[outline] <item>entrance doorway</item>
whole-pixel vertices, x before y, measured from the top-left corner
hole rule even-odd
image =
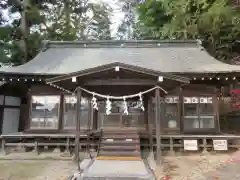
[[[124,106],[123,101],[113,101],[112,104],[111,114],[107,115],[105,112],[105,103],[106,102],[103,101],[99,102],[98,121],[98,126],[99,128],[108,129],[117,129],[122,128],[120,129],[132,128],[136,129],[141,128],[145,128],[145,124],[144,113],[139,106],[139,105],[138,101],[133,101],[127,102],[128,106],[128,115],[124,113]]]

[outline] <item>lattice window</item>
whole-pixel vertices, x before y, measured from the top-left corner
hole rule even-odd
[[[60,98],[61,97],[56,95],[52,95],[50,96],[32,96],[30,123],[30,128],[47,129],[56,129],[58,128],[59,116]]]

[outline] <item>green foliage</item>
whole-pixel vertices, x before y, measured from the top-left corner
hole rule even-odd
[[[207,49],[210,54],[221,60],[229,62],[230,59],[240,54],[234,51],[236,44],[236,40],[240,38],[240,9],[229,3],[229,0],[148,0],[138,6],[139,22],[137,22],[141,25],[142,33],[142,38],[147,37],[153,39],[201,39],[205,48]]]
[[[137,18],[136,9],[139,4],[140,4],[139,0],[119,0],[119,5],[122,12],[124,12],[124,17],[122,21],[118,27],[117,32],[117,39],[123,40],[124,39],[134,39],[139,38],[138,30]]]
[[[90,34],[93,40],[110,40],[111,38],[110,24],[111,24],[110,18],[109,14],[112,13],[112,8],[110,7],[106,4],[99,4],[92,7],[94,8],[93,13],[92,21],[91,26],[92,31]]]
[[[19,18],[15,20],[0,28],[0,38],[3,44],[1,54],[8,54],[3,56],[0,61],[5,63],[22,64],[24,57],[24,51],[22,38],[23,34],[23,30],[21,27],[21,23],[23,10],[26,12],[27,28],[24,28],[24,32],[27,33],[27,44],[28,60],[30,60],[36,56],[40,49],[42,40],[46,39],[50,40],[67,41],[71,41],[80,39],[84,40],[89,39],[111,39],[110,27],[111,23],[110,19],[111,9],[106,4],[100,3],[93,3],[89,0],[25,0],[25,10],[18,0],[5,0],[4,6],[5,10],[7,8],[11,15],[15,14],[19,14]],[[0,3],[0,16],[1,14],[1,8],[3,8],[3,3]],[[0,26],[2,21],[0,17]]]

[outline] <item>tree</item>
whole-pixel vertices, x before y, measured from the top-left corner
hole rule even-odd
[[[67,41],[93,39],[111,39],[110,26],[110,8],[101,3],[93,3],[88,0],[26,0],[28,1],[23,14],[23,7],[19,0],[5,0],[5,6],[11,14],[19,14],[19,17],[9,23],[0,29],[0,37],[4,37],[4,43],[5,49],[8,53],[9,56],[8,61],[16,65],[24,63],[24,54],[25,52],[21,42],[25,36],[26,43],[32,45],[27,47],[27,61],[31,60],[39,52],[41,45],[42,39],[55,40],[63,40]],[[25,18],[27,20],[24,27],[23,23]]]
[[[138,19],[139,28],[141,32],[141,38],[146,39],[160,39],[164,38],[162,35],[163,26],[167,24],[171,19],[172,18],[167,12],[162,1],[153,0],[149,0],[142,3],[137,7]]]
[[[138,28],[137,21],[137,16],[136,9],[138,5],[139,5],[141,1],[139,0],[119,0],[119,5],[122,12],[124,12],[124,17],[117,30],[117,38],[120,39],[134,39],[138,36],[137,29]]]
[[[102,29],[103,33],[109,31],[110,33],[110,24],[111,24],[109,16],[110,16],[110,10],[108,6],[102,3],[93,3],[88,0],[73,0],[65,1],[57,1],[55,5],[49,4],[45,5],[49,7],[40,14],[45,14],[42,17],[42,21],[40,25],[41,32],[45,34],[45,38],[53,40],[77,40],[75,39],[85,40],[90,38],[96,39],[100,39],[96,36],[103,36],[98,34],[101,32],[95,33],[93,32],[96,31],[96,26],[98,29]]]
[[[198,38],[202,40],[204,46],[210,54],[223,61],[228,61],[234,56],[233,50],[240,33],[239,25],[240,13],[239,8],[229,3],[229,0],[163,0],[165,1],[150,0],[142,4],[138,9],[140,23],[145,27],[147,33],[154,38],[163,39],[196,39]]]
[[[5,41],[7,40],[9,36],[10,30],[8,26],[6,26],[7,20],[4,16],[4,12],[6,11],[7,6],[7,2],[5,1],[1,1],[0,4],[0,66],[3,66],[7,61],[8,63],[9,59],[6,45]]]
[[[112,12],[112,8],[107,5],[108,4],[103,3],[101,4],[97,4],[92,8],[94,8],[93,13],[92,21],[89,27],[90,30],[88,35],[90,39],[95,40],[108,40],[112,39],[111,34],[110,24],[111,25],[110,15]]]

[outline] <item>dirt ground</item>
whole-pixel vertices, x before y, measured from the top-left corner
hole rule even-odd
[[[73,161],[63,161],[51,160],[53,161],[47,160],[0,160],[0,180],[66,180],[69,176],[75,172],[76,172],[76,163],[75,165]]]
[[[214,180],[236,180],[240,178],[236,178],[240,171],[239,160],[240,162],[240,153],[239,151],[235,153],[217,154],[194,155],[182,156],[170,156],[164,158],[164,163],[163,168],[157,168],[156,171],[157,180]]]
[[[233,154],[208,154],[202,155],[196,154],[184,156],[183,155],[167,156],[164,157],[164,166],[162,170],[157,170],[156,174],[159,180],[197,180],[226,180],[235,180],[236,178],[232,176],[239,174],[240,170],[240,166],[235,164],[230,167],[229,162],[240,163],[240,152],[237,152]],[[71,160],[48,160],[44,159],[28,160],[8,160],[0,159],[0,180],[65,180],[75,172],[77,167],[75,163]],[[224,167],[220,171],[218,167]]]

